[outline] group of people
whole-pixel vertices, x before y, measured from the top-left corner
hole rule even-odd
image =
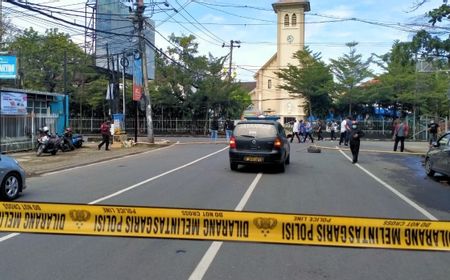
[[[330,140],[337,140],[337,133],[340,132],[339,145],[349,146],[353,156],[353,163],[357,163],[360,144],[360,139],[364,136],[364,132],[360,129],[356,120],[353,120],[350,115],[341,121],[340,126],[334,119],[326,124],[326,129],[330,134]],[[295,137],[299,143],[304,143],[309,139],[313,144],[314,142],[313,132],[316,131],[318,141],[325,139],[322,135],[324,127],[323,122],[319,120],[316,125],[313,126],[309,120],[295,120],[293,124],[293,129],[290,141],[292,143]],[[392,132],[392,137],[394,142],[393,151],[400,149],[400,152],[403,152],[405,148],[405,140],[408,136],[409,132],[409,125],[404,119],[400,118],[393,121]],[[439,125],[432,120],[428,126],[428,131],[430,134],[430,145],[437,140],[437,136],[439,132]],[[224,124],[224,129],[227,141],[230,139],[234,126],[234,121],[227,119]],[[219,128],[219,123],[217,118],[214,118],[211,123],[211,140],[216,141]],[[103,141],[106,143],[109,141]]]
[[[219,127],[219,122],[217,118],[215,117],[214,117],[211,122],[210,127],[211,136],[211,140],[215,142],[217,140]],[[224,129],[226,137],[226,140],[229,141],[232,135],[232,133],[234,129],[234,121],[230,119],[226,119],[226,120],[224,123]]]
[[[352,162],[357,164],[360,145],[360,139],[364,136],[364,132],[359,128],[356,120],[351,121],[351,117],[348,117],[341,122],[340,139],[339,145],[341,145],[344,141],[344,145],[348,146],[350,143],[350,148],[353,157]],[[303,143],[309,138],[313,144],[315,139],[312,136],[312,132],[313,128],[311,124],[308,120],[295,120],[293,127],[293,132],[290,141],[292,143],[295,137],[298,139],[299,143]],[[329,126],[331,136],[330,139],[332,140],[336,140],[336,134],[335,134],[338,129],[338,124],[334,121],[327,125]],[[317,136],[317,140],[322,140],[324,139],[322,135],[323,123],[318,120],[316,128]]]
[[[306,120],[295,120],[295,121],[292,127],[292,131],[291,144],[293,140],[294,142],[294,137],[297,137],[299,143],[304,143],[308,137],[311,141],[311,143],[314,143],[314,139],[312,135],[313,128],[310,122]],[[317,133],[320,133],[318,139],[319,140],[323,139],[321,131],[322,131],[322,129]]]

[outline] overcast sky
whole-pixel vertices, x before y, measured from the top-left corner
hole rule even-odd
[[[187,35],[192,34],[197,37],[200,54],[211,54],[216,57],[224,56],[229,52],[229,48],[222,48],[223,43],[229,44],[230,40],[241,40],[240,48],[233,49],[233,62],[237,67],[237,78],[243,81],[252,81],[254,73],[276,52],[276,16],[271,5],[275,0],[167,0],[169,6],[166,11],[165,5],[158,3],[153,14],[147,11],[156,24],[156,46],[164,49],[169,45],[165,39],[172,33],[176,35]],[[315,52],[320,52],[327,63],[329,58],[337,58],[349,50],[344,44],[353,41],[360,42],[356,49],[367,58],[371,53],[382,54],[387,53],[395,40],[405,41],[411,39],[413,30],[418,28],[417,23],[426,23],[424,16],[425,12],[441,4],[442,0],[430,0],[417,10],[413,9],[418,0],[394,0],[388,1],[366,0],[310,0],[311,11],[307,13],[305,26],[306,32],[306,44]],[[40,16],[3,2],[3,13],[10,16],[15,24],[23,28],[32,27],[42,32],[47,28],[59,27],[60,31],[79,36],[75,40],[82,41],[80,28],[74,29],[66,24],[62,25],[52,21],[45,20]],[[80,16],[75,18],[66,15],[64,18],[84,25],[82,15],[86,1],[78,0],[29,0],[28,3],[36,3],[78,11]]]

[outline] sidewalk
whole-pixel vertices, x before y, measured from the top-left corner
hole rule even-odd
[[[394,141],[370,140],[366,140],[362,139],[360,147],[361,151],[364,150],[376,151],[385,152],[393,152]],[[418,141],[405,141],[405,152],[422,154],[425,155],[429,149],[429,145],[428,142]],[[323,141],[316,141],[315,139],[314,144],[319,146],[330,147],[334,147],[338,146],[343,149],[349,149],[349,147],[343,145],[339,146],[339,141],[331,141],[327,140]],[[400,153],[400,148],[399,146],[396,153]]]
[[[129,148],[123,148],[119,146],[119,144],[110,146],[110,151],[105,151],[103,146],[101,151],[97,149],[98,142],[84,142],[82,148],[67,152],[58,151],[57,155],[42,154],[39,158],[34,151],[7,154],[16,159],[24,169],[29,177],[38,176],[41,174],[89,164],[122,157],[145,152],[174,144],[166,140],[155,140],[155,144],[139,144]]]

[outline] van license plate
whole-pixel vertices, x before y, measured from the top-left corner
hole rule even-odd
[[[253,162],[263,162],[264,160],[264,158],[263,157],[249,156],[245,156],[244,159],[244,161]]]

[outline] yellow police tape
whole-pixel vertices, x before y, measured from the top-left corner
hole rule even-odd
[[[309,215],[283,214],[258,212],[244,212],[190,209],[156,208],[121,206],[33,203],[1,202],[0,207],[0,231],[34,233],[136,237],[230,241],[235,241],[308,245],[423,250],[450,251],[450,221],[409,220]]]

